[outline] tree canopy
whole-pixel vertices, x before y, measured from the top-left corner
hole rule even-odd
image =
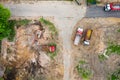
[[[0,22],[5,22],[9,19],[11,14],[10,13],[9,9],[8,9],[2,6],[4,5],[0,4]]]
[[[8,25],[9,25],[8,20],[9,19],[11,14],[9,10],[10,9],[5,8],[1,3],[0,6],[0,40],[1,40],[6,37],[9,36],[10,32],[11,32],[11,30]]]

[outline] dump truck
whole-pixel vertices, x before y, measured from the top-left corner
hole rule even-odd
[[[84,37],[84,45],[89,45],[90,44],[89,41],[91,38],[91,37],[93,30],[89,29],[87,29]]]
[[[78,29],[77,27],[77,29],[74,41],[74,45],[78,45],[82,36],[83,32],[83,29],[79,27]]]
[[[56,46],[54,45],[41,45],[40,47],[42,51],[51,52],[52,53],[56,51]]]
[[[107,3],[104,7],[104,11],[108,12],[109,11],[120,11],[120,3]]]

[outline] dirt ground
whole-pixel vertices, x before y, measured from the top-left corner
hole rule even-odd
[[[91,70],[93,75],[92,76],[91,80],[107,80],[107,74],[111,72],[112,70],[113,72],[116,68],[120,68],[120,56],[116,55],[112,55],[106,60],[101,62],[98,57],[98,55],[104,53],[104,52],[108,45],[108,42],[113,42],[119,44],[120,44],[120,32],[116,31],[119,29],[120,29],[120,19],[118,18],[83,18],[82,20],[78,21],[78,22],[74,28],[73,33],[72,40],[72,44],[73,54],[72,54],[74,61],[74,67],[77,67],[76,66],[80,60],[83,60],[87,62],[89,64],[87,65]],[[81,26],[84,30],[87,29],[92,29],[93,31],[90,42],[90,44],[89,46],[85,46],[83,43],[83,37],[81,40],[80,44],[78,46],[74,46],[73,43],[77,27]],[[76,68],[74,70],[74,76],[73,74],[74,80],[82,80],[79,76],[76,70]]]
[[[17,28],[16,29],[16,34],[14,42],[4,41],[4,46],[6,46],[6,55],[1,56],[2,60],[2,61],[4,65],[5,66],[9,68],[10,67],[11,72],[17,72],[13,74],[11,74],[11,76],[15,76],[15,80],[32,80],[30,79],[39,80],[62,80],[64,72],[63,61],[61,51],[62,51],[62,47],[57,34],[57,36],[52,36],[48,28],[43,24],[38,23],[38,21],[31,20],[33,21],[29,24],[24,26],[20,26]],[[57,44],[57,55],[52,59],[49,54],[45,51],[42,51],[41,46],[41,45],[45,45],[50,43],[53,42]],[[37,31],[41,33],[42,31],[42,34],[40,38],[39,38],[35,35],[37,34],[38,36]],[[9,80],[13,80],[14,79],[8,78]],[[48,18],[49,20],[53,18]],[[15,71],[11,71],[13,70],[15,70]],[[12,67],[12,70],[11,69]],[[9,76],[10,78],[10,75]]]

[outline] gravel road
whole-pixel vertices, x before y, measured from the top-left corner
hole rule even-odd
[[[85,17],[91,18],[92,17],[119,17],[120,19],[120,11],[114,11],[106,12],[102,9],[104,8],[100,6],[91,6],[87,8],[86,15]]]
[[[59,29],[59,33],[63,43],[63,47],[65,51],[64,51],[63,55],[64,63],[63,61],[64,65],[64,75],[63,80],[73,80],[72,75],[73,74],[71,70],[72,65],[72,61],[73,59],[71,53],[72,55],[71,51],[72,53],[71,44],[71,37],[73,28],[77,22],[79,20],[83,18],[86,10],[86,7],[82,6],[79,6],[72,2],[59,2],[49,1],[47,2],[43,1],[45,2],[30,4],[23,4],[25,3],[19,4],[5,4],[5,6],[9,8],[11,10],[12,16],[21,17],[21,16],[24,17],[30,17],[28,16],[33,17],[39,16],[48,17],[46,16],[50,17],[50,16],[54,17],[54,23],[57,27]]]

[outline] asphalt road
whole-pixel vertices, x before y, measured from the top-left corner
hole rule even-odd
[[[120,19],[120,11],[114,11],[106,12],[102,9],[104,8],[100,6],[90,6],[89,8],[88,6],[85,17],[89,18],[94,17],[119,17]]]

